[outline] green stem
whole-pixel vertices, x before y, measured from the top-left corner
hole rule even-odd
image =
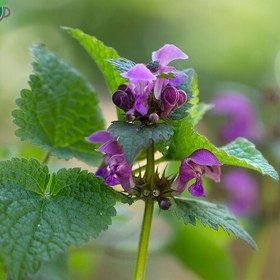
[[[147,150],[147,156],[146,173],[146,179],[147,181],[150,185],[151,189],[153,189],[154,181],[154,170],[155,166],[154,151],[154,144],[153,141]]]
[[[154,200],[147,198],[145,201],[145,207],[143,219],[142,224],[141,233],[138,248],[137,260],[136,261],[134,273],[134,280],[144,280],[145,276],[146,265],[148,252],[149,239],[150,235],[154,204]],[[146,172],[145,177],[150,186],[151,191],[154,187],[154,170],[155,166],[154,153],[154,144],[153,142],[147,150],[147,159]]]
[[[145,274],[147,257],[150,233],[151,226],[153,213],[154,201],[150,200],[152,201],[145,201],[145,209],[143,219],[141,232],[138,249],[138,253],[134,272],[134,280],[141,280],[145,279]]]

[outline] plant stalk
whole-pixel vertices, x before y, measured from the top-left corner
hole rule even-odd
[[[143,219],[142,224],[140,239],[139,241],[137,257],[135,266],[134,275],[134,280],[144,280],[145,278],[146,265],[148,252],[148,248],[151,228],[153,214],[154,204],[154,200],[148,197],[145,201],[145,207]],[[155,166],[154,155],[154,144],[153,142],[147,150],[147,157],[146,174],[145,174],[147,182],[149,183],[151,191],[154,189],[154,170]]]

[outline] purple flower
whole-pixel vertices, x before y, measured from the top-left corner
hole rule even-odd
[[[160,98],[162,102],[161,105],[161,111],[162,109],[161,117],[166,118],[164,117],[168,117],[173,110],[178,108],[184,104],[187,100],[187,94],[182,90],[177,90],[175,87],[171,86],[167,86],[163,91]]]
[[[132,166],[127,163],[123,154],[122,149],[118,144],[117,139],[111,137],[110,132],[104,130],[102,131],[97,131],[93,133],[93,134],[86,138],[88,142],[95,143],[104,143],[96,150],[104,153],[104,165],[99,168],[95,173],[96,176],[103,178],[106,184],[112,186],[116,185],[121,184],[123,188],[126,192],[130,193],[134,185],[132,174],[131,169],[132,171]]]
[[[249,100],[244,96],[234,92],[229,93],[221,93],[212,101],[215,106],[212,112],[215,114],[221,114],[228,115],[228,120],[222,128],[220,134],[221,138],[226,142],[231,141],[239,137],[245,137],[251,140],[260,140],[261,136],[261,131],[258,125],[256,117],[255,112]]]
[[[230,210],[235,214],[241,216],[251,215],[255,213],[257,209],[258,201],[258,187],[257,183],[253,177],[245,171],[241,169],[235,169],[224,174],[221,179],[222,186],[229,191],[230,195],[230,200],[228,204]]]
[[[126,113],[129,114],[127,115],[132,114],[136,111],[142,115],[146,115],[148,111],[148,98],[150,93],[151,93],[153,86],[153,82],[156,78],[147,67],[143,64],[136,64],[136,65],[132,67],[129,71],[126,72],[121,74],[125,79],[126,77],[129,81],[129,87],[130,89],[133,93],[135,97],[135,101],[133,107]]]
[[[213,153],[205,149],[198,149],[192,153],[189,157],[185,158],[181,163],[179,173],[175,179],[173,183],[174,195],[182,193],[185,189],[190,180],[195,179],[195,181],[188,189],[190,193],[194,196],[205,196],[205,194],[201,179],[201,176],[204,174],[208,177],[216,182],[219,182],[221,173],[220,163]]]
[[[118,107],[122,109],[126,112],[132,108],[133,106],[135,101],[135,97],[131,89],[126,85],[120,85],[118,89],[112,96],[112,100],[114,104]]]
[[[174,45],[170,44],[167,44],[163,46],[163,47],[156,51],[152,53],[152,61],[154,62],[158,62],[158,66],[156,69],[155,74],[166,73],[172,73],[174,77],[172,78],[157,78],[157,79],[154,83],[154,94],[157,99],[160,99],[161,93],[163,88],[168,84],[172,86],[178,86],[184,81],[185,77],[184,73],[176,70],[176,68],[168,65],[171,61],[179,59],[187,59],[188,57],[187,55]]]

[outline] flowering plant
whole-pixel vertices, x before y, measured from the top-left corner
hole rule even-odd
[[[142,227],[134,274],[134,279],[144,279],[148,248],[149,236],[155,204],[165,213],[171,211],[186,224],[196,225],[196,220],[216,230],[221,227],[228,233],[233,233],[248,243],[252,248],[256,248],[254,241],[240,225],[238,221],[225,207],[196,198],[207,196],[203,186],[202,178],[207,177],[216,182],[220,180],[222,165],[226,164],[253,169],[278,181],[278,174],[251,142],[243,138],[239,138],[224,147],[215,147],[208,139],[196,132],[195,126],[210,106],[199,102],[196,74],[193,69],[179,70],[168,64],[174,60],[189,58],[186,54],[174,45],[167,44],[152,53],[152,61],[145,64],[137,64],[129,60],[119,57],[115,50],[106,46],[95,38],[75,29],[65,28],[65,30],[81,43],[98,65],[112,93],[112,101],[117,108],[118,118],[106,129],[94,90],[90,84],[75,70],[55,55],[38,46],[32,48],[33,62],[33,73],[29,79],[30,88],[22,91],[17,103],[18,108],[13,112],[14,121],[18,128],[15,134],[23,140],[28,140],[48,152],[42,163],[35,159],[24,159],[16,158],[0,162],[0,196],[1,200],[0,243],[4,256],[7,273],[11,279],[24,279],[26,275],[31,275],[39,269],[41,262],[53,259],[57,254],[65,252],[70,245],[79,245],[85,242],[91,237],[96,237],[111,224],[113,216],[117,215],[115,206],[116,202],[130,205],[142,200],[145,205]],[[51,155],[67,160],[73,157],[98,168],[94,173],[77,168],[61,169],[51,174],[46,166]],[[156,165],[173,161],[181,162],[177,173],[169,176]],[[177,197],[187,189],[192,197]],[[118,185],[122,186],[121,190],[113,187]]]

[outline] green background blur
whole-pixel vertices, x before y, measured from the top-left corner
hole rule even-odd
[[[96,1],[48,0],[10,0],[8,4],[12,14],[0,22],[0,139],[2,158],[17,154],[26,155],[32,150],[38,157],[42,156],[41,152],[33,147],[23,146],[15,136],[10,111],[16,107],[14,101],[21,89],[27,87],[28,76],[31,71],[28,48],[34,44],[45,44],[48,49],[56,53],[84,74],[93,83],[102,101],[110,98],[101,75],[89,56],[77,43],[61,30],[59,26],[68,26],[78,28],[97,37],[107,45],[117,49],[120,55],[137,62],[150,62],[152,52],[166,43],[171,43],[176,45],[189,55],[189,60],[177,62],[178,69],[191,67],[195,69],[199,76],[200,99],[207,102],[223,84],[232,85],[232,90],[242,87],[252,94],[256,93],[260,87],[277,88],[280,80],[280,15],[280,0],[238,0],[234,1],[224,0],[173,0],[144,0],[140,1],[118,0]],[[132,270],[134,253],[119,257],[117,252],[115,257],[95,244],[93,247],[100,253],[91,253],[90,246],[81,251],[73,250],[71,260],[71,274],[73,279],[108,279],[113,275],[119,279],[130,279],[128,275]],[[242,257],[251,255],[250,249],[239,243],[230,249],[237,265],[237,275],[254,275],[255,279],[280,279],[277,267],[280,261],[278,236],[280,231],[277,224],[265,228],[265,237],[261,236],[260,250],[256,255],[257,260],[251,261],[251,268],[245,268]],[[151,258],[148,269],[148,279],[199,279],[168,255],[159,253]],[[120,270],[128,270],[128,274],[122,275]],[[255,261],[257,274],[247,271],[254,270]],[[201,266],[212,265],[202,261]],[[267,247],[262,251],[262,242]],[[135,244],[137,237],[130,242]],[[161,229],[157,237],[163,234]],[[262,108],[260,102],[257,108]]]

